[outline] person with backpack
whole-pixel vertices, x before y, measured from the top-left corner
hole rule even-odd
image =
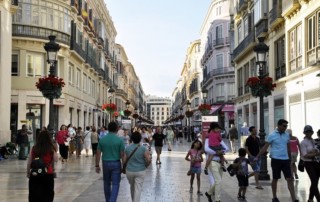
[[[41,201],[52,202],[54,199],[54,179],[55,175],[54,168],[54,164],[58,161],[58,157],[57,153],[56,148],[53,143],[48,131],[41,131],[35,144],[30,151],[28,160],[27,165],[27,176],[29,179],[29,202],[37,202]]]

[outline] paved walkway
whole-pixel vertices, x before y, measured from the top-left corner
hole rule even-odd
[[[190,147],[187,142],[180,144],[174,145],[173,151],[168,152],[166,146],[164,146],[161,158],[162,163],[160,166],[155,164],[155,152],[153,155],[153,161],[151,165],[148,169],[143,188],[141,202],[207,202],[206,196],[197,196],[195,189],[193,194],[189,193],[189,178],[186,174],[189,164],[190,163],[184,160],[187,152]],[[95,174],[94,161],[92,156],[86,158],[83,154],[80,159],[75,159],[74,156],[65,164],[57,163],[58,177],[55,181],[55,202],[104,202],[102,174]],[[26,161],[14,159],[0,161],[0,202],[26,202],[28,197],[28,180],[26,177]],[[265,181],[261,182],[264,190],[255,189],[254,179],[250,178],[247,196],[247,201],[252,202],[270,202],[272,197],[271,190],[271,181]],[[222,202],[229,202],[238,201],[236,197],[238,189],[237,181],[235,177],[231,177],[227,174],[223,174],[222,197]],[[305,172],[299,174],[300,180],[295,182],[295,188],[300,202],[305,202],[308,196],[310,183]],[[120,202],[131,202],[128,180],[123,174],[122,178],[118,200]],[[278,186],[278,197],[280,201],[291,202],[287,188],[285,179],[280,179]],[[209,186],[208,177],[202,173],[201,178],[201,190],[203,193],[208,190]],[[227,154],[226,157],[229,162],[233,161],[237,157],[233,154]],[[194,183],[196,189],[196,179]]]

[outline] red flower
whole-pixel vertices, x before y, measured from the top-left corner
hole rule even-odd
[[[116,111],[116,104],[112,103],[106,103],[102,105],[102,109],[103,111],[107,111],[111,113],[112,112]]]
[[[52,76],[44,76],[46,77],[39,78],[38,82],[36,82],[36,86],[40,91],[47,90],[53,90],[58,88],[62,89],[61,88],[65,86],[65,81],[64,83],[63,78],[56,77]]]
[[[265,96],[266,97],[270,95],[271,95],[271,91],[273,91],[276,86],[277,85],[273,83],[273,79],[270,77],[266,77],[262,79],[260,79],[257,77],[250,77],[247,81],[246,85],[250,87],[251,91],[253,96],[258,97],[261,95]]]

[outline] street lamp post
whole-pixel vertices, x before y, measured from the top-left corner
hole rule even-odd
[[[202,92],[204,103],[205,104],[206,104],[207,94],[208,96],[208,91],[205,87],[204,89],[203,87]]]
[[[50,66],[49,73],[48,77],[55,77],[56,75],[57,56],[57,52],[59,51],[60,47],[60,45],[55,42],[55,40],[56,36],[51,35],[47,38],[49,38],[49,42],[45,44],[44,49],[46,50],[47,54],[47,62]],[[53,97],[49,97],[49,122],[48,129],[53,138],[54,135],[54,132],[53,128],[54,124],[54,112]]]
[[[190,120],[191,116],[189,116],[187,117],[188,121],[188,140],[186,141],[191,142],[191,125]],[[189,100],[187,102],[187,107],[188,109],[186,110],[190,111],[190,108],[191,104]]]
[[[255,53],[256,51],[256,64],[258,68],[258,77],[260,81],[266,77],[267,75],[265,71],[266,65],[266,55],[269,49],[269,48],[264,42],[264,37],[260,37],[258,38],[259,42],[254,48]],[[259,132],[260,142],[260,148],[262,148],[265,144],[265,135],[266,137],[264,126],[264,118],[263,97],[264,97],[263,93],[259,93],[259,108],[260,128]],[[270,180],[270,175],[268,174],[267,165],[267,152],[262,155],[261,156],[261,167],[260,174],[259,176],[260,180]]]
[[[110,97],[109,102],[111,105],[112,101],[113,93],[115,93],[115,88],[114,90],[112,86],[110,86],[109,90],[108,88],[108,93],[110,93]],[[111,113],[109,113],[109,124],[111,121],[111,117],[112,119]]]

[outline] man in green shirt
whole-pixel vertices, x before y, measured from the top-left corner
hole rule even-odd
[[[102,152],[102,162],[104,186],[105,202],[116,202],[119,190],[120,183],[121,177],[121,168],[122,168],[120,160],[121,159],[123,163],[124,152],[124,148],[125,149],[123,141],[120,137],[117,136],[118,126],[116,122],[110,122],[108,125],[108,129],[109,133],[102,138],[100,140],[98,144],[96,156],[96,172],[100,174],[100,166],[99,166],[101,154]]]

